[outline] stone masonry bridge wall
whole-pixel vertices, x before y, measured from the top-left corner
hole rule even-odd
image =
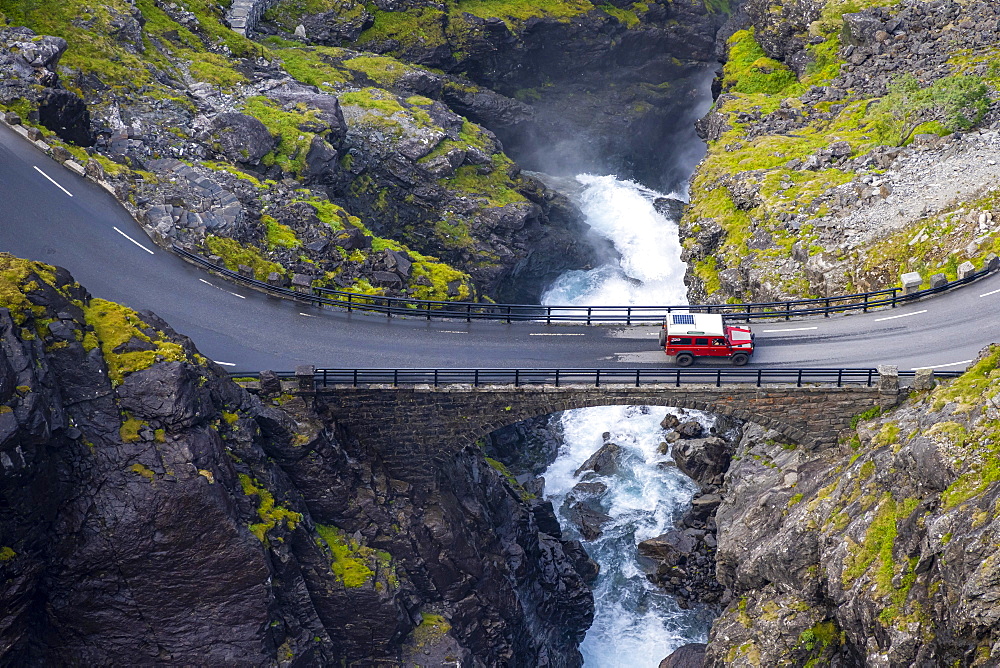
[[[377,451],[396,477],[417,484],[434,484],[437,468],[435,463],[474,443],[477,439],[497,429],[533,417],[571,409],[608,405],[645,405],[696,409],[753,422],[776,430],[805,447],[820,448],[836,443],[839,433],[849,426],[852,417],[874,405],[895,404],[898,395],[873,387],[705,386],[667,387],[583,386],[473,387],[465,386],[368,387],[322,388],[317,394],[317,408],[350,429],[363,444]]]

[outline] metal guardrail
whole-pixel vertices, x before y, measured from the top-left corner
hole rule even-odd
[[[421,385],[436,387],[452,385],[465,385],[473,387],[504,386],[518,387],[548,385],[557,387],[569,385],[600,387],[608,385],[626,385],[636,387],[655,385],[713,385],[717,387],[735,384],[760,386],[767,385],[816,385],[841,387],[848,385],[870,387],[878,383],[879,371],[873,368],[839,369],[821,368],[777,369],[749,369],[741,368],[695,369],[685,368],[613,369],[338,369],[316,368],[312,374],[316,387],[387,385],[395,387]],[[934,372],[935,377],[946,378],[959,376],[962,372]],[[230,377],[258,377],[256,373],[231,372]],[[278,372],[279,377],[288,379],[297,377],[293,372]],[[915,377],[915,371],[898,373],[899,378]]]
[[[828,318],[831,314],[898,306],[971,283],[993,273],[993,269],[985,268],[967,277],[940,286],[902,295],[900,287],[834,297],[758,303],[699,305],[635,306],[556,306],[433,301],[394,297],[375,296],[323,288],[312,288],[310,292],[302,292],[269,284],[213,263],[201,256],[174,245],[173,250],[180,256],[227,278],[276,295],[319,305],[343,308],[349,312],[354,310],[402,316],[466,320],[491,320],[509,323],[530,321],[548,324],[567,322],[588,324],[636,324],[660,322],[667,313],[676,312],[721,314],[737,321],[749,321],[759,319],[789,319],[794,316],[822,315]]]

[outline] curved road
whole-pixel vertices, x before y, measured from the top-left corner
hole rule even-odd
[[[665,356],[656,347],[656,328],[599,326],[441,322],[315,309],[268,296],[214,277],[152,244],[128,213],[103,189],[48,158],[10,129],[0,124],[0,251],[65,267],[94,295],[159,314],[180,332],[191,337],[203,353],[231,368],[289,370],[300,364],[345,368],[596,368],[668,365]],[[949,294],[892,310],[754,325],[758,346],[751,365],[799,367],[867,367],[888,362],[905,370],[923,366],[959,371],[987,344],[1000,340],[1000,272],[988,278]]]

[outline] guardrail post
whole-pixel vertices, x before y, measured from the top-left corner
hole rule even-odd
[[[869,297],[868,293],[864,293],[864,301],[863,312],[866,313],[868,312],[868,305]]]
[[[797,387],[801,387],[802,385],[802,381],[803,371],[799,368],[797,375]]]
[[[474,372],[474,387],[478,387],[479,385],[479,371],[477,368]]]
[[[546,307],[546,325],[549,326],[551,325],[551,321],[552,311],[551,307]]]
[[[831,299],[827,298],[825,300],[825,304],[824,317],[829,318],[830,314],[830,300]]]
[[[681,370],[677,368],[676,373],[676,387],[680,387],[681,385]]]
[[[297,382],[298,392],[311,393],[315,391],[315,367],[312,365],[297,365],[295,371],[295,377]]]
[[[627,308],[627,320],[626,322],[627,326],[631,326],[631,306],[630,306],[628,307]]]
[[[591,325],[591,321],[592,307],[588,307],[587,310],[587,319],[586,323],[588,326]]]
[[[898,403],[900,391],[898,367],[894,365],[880,365],[878,368],[879,379],[878,386],[878,405],[882,407],[891,407]]]
[[[515,387],[519,387],[520,383],[519,374],[520,369],[515,369]]]
[[[837,383],[837,387],[841,387],[842,383],[843,369],[838,369]]]
[[[468,305],[467,303],[467,311],[466,315],[467,317],[467,323],[471,323],[471,316],[472,306],[470,302]]]
[[[915,369],[913,389],[920,391],[929,390],[933,389],[935,384],[934,379],[933,369],[927,368]]]
[[[790,315],[791,303],[786,301],[785,306],[785,312],[786,310],[785,317],[785,321],[790,320]]]
[[[560,385],[560,370],[556,368],[555,373],[555,387],[559,387]]]
[[[511,318],[512,314],[512,308],[511,306],[507,306],[507,324],[511,324],[512,320]]]
[[[906,296],[919,290],[922,283],[922,276],[917,272],[910,272],[900,275],[900,281],[902,288],[902,295]]]
[[[433,385],[435,388],[438,387],[439,383],[438,373],[438,369],[434,369],[433,372]]]
[[[761,388],[762,382],[763,369],[758,369],[757,372],[757,377],[756,386]]]
[[[718,368],[717,372],[716,387],[721,387],[722,374],[722,370]]]
[[[595,380],[595,387],[600,387],[600,369],[596,369]]]
[[[636,369],[636,374],[635,387],[640,387],[640,373],[641,373],[640,369]]]
[[[398,386],[398,369],[394,369],[393,372],[393,386],[396,387]]]
[[[354,368],[353,373],[353,387],[357,387],[358,385],[358,370]]]

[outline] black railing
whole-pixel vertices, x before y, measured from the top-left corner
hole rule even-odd
[[[761,319],[789,319],[794,316],[823,315],[828,318],[831,314],[898,306],[971,283],[993,273],[993,269],[985,268],[967,277],[940,286],[902,295],[900,287],[848,295],[777,302],[700,305],[636,306],[558,306],[435,301],[361,294],[324,288],[311,288],[306,292],[272,285],[213,263],[201,256],[174,245],[173,250],[180,256],[227,278],[279,296],[295,299],[317,305],[384,314],[388,317],[401,316],[466,320],[491,320],[509,323],[529,321],[546,323],[619,324],[659,323],[667,313],[676,312],[721,314],[738,321]]]
[[[879,378],[878,370],[873,368],[839,369],[815,368],[787,369],[735,369],[726,367],[713,369],[667,368],[625,369],[618,368],[604,369],[336,369],[316,368],[313,378],[318,389],[323,387],[387,385],[393,387],[423,385],[438,387],[452,385],[465,385],[473,387],[500,386],[528,386],[549,385],[557,387],[570,385],[600,387],[609,385],[638,387],[652,385],[713,385],[717,387],[735,384],[760,386],[767,385],[792,385],[799,387],[810,385],[832,386],[859,385],[870,387],[876,384]],[[961,372],[934,372],[934,376],[942,378],[959,376]],[[232,377],[256,377],[255,373],[233,372]],[[900,378],[914,377],[915,371],[898,373]],[[282,371],[278,377],[291,378],[294,374]]]

